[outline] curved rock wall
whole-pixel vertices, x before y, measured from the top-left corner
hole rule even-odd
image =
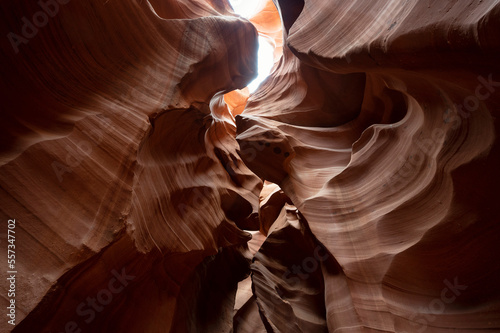
[[[241,229],[258,228],[258,199],[262,183],[243,163],[238,155],[234,119],[217,93],[243,87],[255,74],[256,30],[249,22],[232,16],[229,5],[219,2],[172,2],[150,3],[142,1],[111,2],[92,1],[57,4],[57,13],[26,43],[12,44],[6,38],[2,43],[2,65],[2,95],[6,107],[2,111],[1,219],[15,218],[17,222],[17,332],[87,331],[100,332],[228,331],[232,325],[224,316],[214,321],[214,313],[225,312],[231,319],[237,282],[248,274],[248,262],[243,255],[249,238]],[[9,18],[2,21],[2,30],[22,36],[24,18],[39,17],[40,8],[36,3],[2,2],[2,13],[9,13]],[[215,279],[223,270],[228,270],[228,280]],[[2,330],[13,329],[2,321]],[[6,292],[1,304],[9,302]]]
[[[139,1],[4,1],[0,3],[2,118],[0,136],[0,214],[2,221],[16,219],[16,327],[2,321],[1,332],[316,332],[491,332],[500,330],[500,244],[497,196],[500,155],[497,138],[500,97],[499,45],[500,1],[381,1],[275,0],[283,25],[282,38],[270,1],[251,23],[234,15],[225,0]],[[248,100],[244,87],[256,74],[257,33],[266,34],[277,43],[276,63],[271,75]],[[7,258],[2,256],[0,278],[7,279]],[[0,302],[5,310],[10,302],[4,285]],[[7,245],[5,227],[1,243]]]
[[[292,23],[293,14],[283,18],[289,27],[285,42],[287,46],[279,67],[257,93],[251,97],[243,113],[236,117],[239,141],[244,161],[256,174],[279,185],[307,220],[312,233],[340,265],[342,271],[323,271],[328,329],[332,332],[433,332],[498,330],[500,322],[498,280],[500,268],[496,258],[498,251],[498,214],[494,200],[498,178],[494,170],[500,165],[497,140],[500,76],[498,65],[499,43],[490,36],[498,26],[499,2],[401,1],[339,2],[311,1],[299,2],[277,1],[285,12],[301,12]],[[278,331],[295,330],[284,325]],[[283,315],[282,322],[286,324],[288,315]]]

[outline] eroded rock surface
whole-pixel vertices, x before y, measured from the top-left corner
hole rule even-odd
[[[0,178],[2,219],[16,218],[16,232],[18,283],[17,332],[51,332],[78,329],[95,332],[230,331],[236,284],[248,274],[248,258],[244,257],[250,236],[241,229],[258,229],[258,201],[262,181],[247,168],[238,155],[234,119],[218,93],[244,87],[255,74],[256,31],[252,24],[231,14],[229,5],[219,2],[160,2],[129,1],[117,3],[91,1],[60,4],[58,13],[31,39],[14,50],[10,44],[3,43],[3,59],[2,92],[5,108],[2,112],[2,169]],[[2,22],[2,32],[22,30],[20,18],[40,10],[36,3],[2,2],[2,12],[9,13],[9,19]],[[123,272],[133,278],[119,293],[115,275]],[[226,269],[229,273],[227,281],[215,278]],[[1,304],[8,302],[5,291]],[[212,302],[220,298],[220,307]]]
[[[498,198],[500,157],[498,141],[500,96],[499,53],[500,1],[370,1],[280,0],[263,2],[262,10],[249,21],[236,17],[227,1],[176,0],[36,2],[5,0],[0,5],[1,50],[0,219],[16,219],[16,328],[2,321],[1,332],[162,332],[500,332],[500,234]],[[257,34],[264,34],[276,44],[276,64],[269,78],[250,97],[245,86],[256,74]],[[0,306],[8,306],[7,285],[1,285]],[[2,256],[0,277],[5,281],[7,258]]]
[[[499,44],[490,37],[499,25],[499,2],[403,1],[380,1],[328,2],[315,0],[302,2],[277,1],[284,11],[301,15],[286,15],[284,25],[288,26],[283,57],[279,66],[256,94],[251,97],[243,113],[237,117],[238,137],[244,161],[258,175],[279,185],[306,219],[313,235],[326,247],[341,267],[341,273],[323,272],[327,325],[331,332],[433,332],[498,330],[500,322],[498,280],[500,269],[496,256],[498,252],[498,213],[494,199],[499,180],[495,170],[500,163],[497,138],[500,77],[498,65]]]

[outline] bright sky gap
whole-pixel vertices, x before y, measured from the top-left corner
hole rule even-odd
[[[263,80],[269,75],[274,63],[274,47],[263,37],[259,36],[258,40],[259,44],[258,55],[258,76],[248,86],[249,90],[251,93],[255,91]],[[255,15],[259,9],[260,0],[229,0],[235,12],[241,16],[248,19]]]

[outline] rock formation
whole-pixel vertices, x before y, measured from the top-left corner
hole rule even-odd
[[[0,4],[2,118],[0,136],[0,216],[3,223],[1,280],[7,279],[7,220],[15,218],[16,326],[2,320],[1,332],[338,332],[500,332],[500,231],[498,198],[500,157],[499,144],[500,70],[497,59],[500,52],[500,0],[363,1],[279,0],[263,2],[262,11],[248,21],[235,15],[226,0],[73,1],[51,0],[37,2],[6,0]],[[256,74],[257,34],[265,35],[276,44],[275,66],[269,78],[250,96],[245,86]],[[9,286],[2,284],[0,302],[4,310],[10,304]]]

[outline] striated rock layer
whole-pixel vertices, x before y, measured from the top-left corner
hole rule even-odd
[[[327,326],[330,332],[476,332],[500,330],[500,264],[496,257],[500,249],[497,198],[499,157],[497,116],[500,98],[499,45],[494,36],[499,27],[500,4],[496,1],[367,1],[333,2],[308,0],[300,1],[278,1],[286,29],[284,54],[279,66],[256,94],[251,96],[243,113],[237,117],[238,137],[244,162],[260,177],[278,184],[306,219],[312,233],[337,261],[342,270],[322,271]],[[273,321],[290,322],[284,306],[273,312]],[[281,297],[291,304],[301,292]],[[275,265],[270,261],[262,261],[268,271]],[[287,331],[279,327],[273,331]],[[296,331],[309,331],[300,327]]]
[[[229,5],[218,1],[208,2],[86,1],[59,5],[57,14],[27,42],[14,46],[5,38],[2,45],[2,87],[2,139],[0,184],[2,220],[16,218],[17,270],[17,312],[15,332],[52,332],[81,330],[85,332],[219,332],[231,330],[236,284],[248,274],[247,242],[251,237],[242,229],[258,229],[258,200],[262,182],[243,163],[238,155],[234,119],[223,102],[221,93],[245,86],[256,73],[257,32],[252,24],[231,14]],[[2,31],[22,34],[23,17],[30,17],[40,9],[36,3],[8,1],[2,3],[2,13],[10,15],[1,23]],[[9,301],[3,284],[1,302],[5,310]],[[2,332],[14,328],[2,321]]]
[[[75,1],[34,2],[7,0],[0,4],[1,55],[0,220],[16,219],[16,326],[1,321],[0,332],[334,332],[500,332],[500,232],[498,199],[500,156],[498,140],[500,96],[499,39],[500,1],[439,0],[371,1],[281,0],[262,2],[262,10],[248,21],[235,15],[225,0]],[[257,34],[265,35],[276,44],[275,66],[269,78],[249,97],[245,86],[256,74]],[[0,305],[5,309],[10,301],[7,283],[0,287]],[[2,255],[0,279],[7,280],[7,257]],[[4,227],[1,243],[7,245]]]

